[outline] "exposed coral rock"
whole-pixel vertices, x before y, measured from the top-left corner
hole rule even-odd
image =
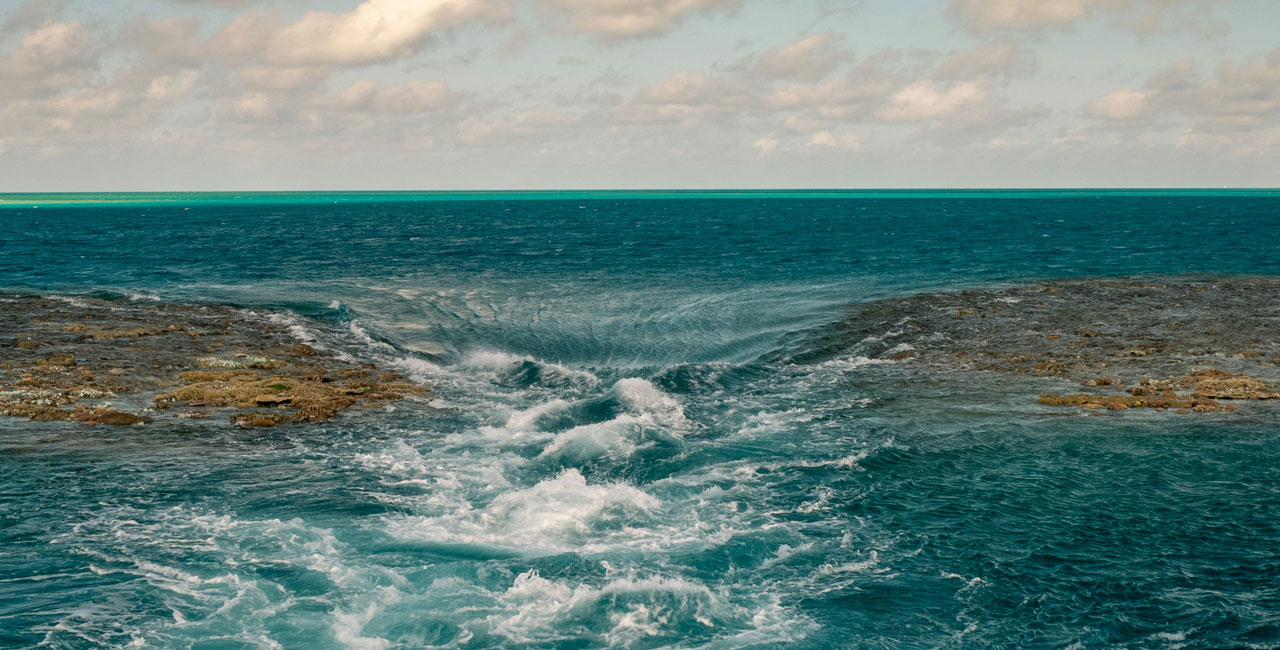
[[[244,413],[232,414],[231,419],[232,423],[238,426],[249,427],[272,427],[278,424],[289,421],[289,418],[278,414],[255,412],[253,413]]]
[[[1162,410],[1171,408],[1201,412],[1236,411],[1239,407],[1233,404],[1223,404],[1215,400],[1262,400],[1280,397],[1280,393],[1271,388],[1268,384],[1244,374],[1236,375],[1217,369],[1193,371],[1181,377],[1164,380],[1142,379],[1137,386],[1126,389],[1127,395],[1109,395],[1085,394],[1061,395],[1054,393],[1040,394],[1039,403],[1054,406],[1076,406],[1093,410],[1104,404],[1110,410],[1144,407]],[[1176,390],[1194,388],[1191,394],[1178,394]],[[1105,385],[1089,379],[1084,385],[1095,386]]]
[[[253,314],[228,307],[119,303],[86,298],[72,303],[33,296],[6,296],[5,309],[0,315],[0,340],[17,341],[0,349],[0,416],[22,417],[38,421],[80,421],[88,425],[132,425],[151,421],[151,416],[120,411],[111,404],[98,401],[136,392],[160,409],[156,417],[208,418],[214,408],[239,409],[271,408],[271,413],[254,412],[246,419],[235,413],[233,421],[265,426],[288,422],[315,422],[328,420],[347,408],[377,405],[428,392],[428,388],[405,381],[403,376],[346,360],[291,339],[288,332]],[[39,345],[34,337],[13,335],[29,332],[34,323],[41,331]],[[38,347],[49,351],[41,356],[29,351]],[[201,408],[197,410],[170,408],[181,405]]]
[[[1250,400],[1271,399],[1280,397],[1280,393],[1273,390],[1262,381],[1241,376],[1242,377],[1203,379],[1195,383],[1195,394],[1205,397],[1227,399],[1243,399]]]
[[[776,359],[792,363],[822,362],[841,353],[885,360],[907,345],[917,352],[911,373],[991,372],[1063,380],[1100,390],[1068,405],[1098,410],[1113,405],[1174,411],[1224,412],[1238,407],[1217,401],[1280,399],[1280,340],[1275,325],[1280,319],[1280,277],[1183,276],[1060,280],[1007,288],[933,293],[877,301],[852,307],[849,316],[824,330],[795,353],[779,352]]]

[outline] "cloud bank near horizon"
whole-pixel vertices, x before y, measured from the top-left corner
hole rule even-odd
[[[1280,139],[1280,9],[1262,0],[957,0],[902,4],[740,0],[355,0],[302,3],[288,0],[135,0],[122,12],[83,0],[28,0],[0,16],[0,191],[147,189],[722,187],[1166,186],[1275,185]]]

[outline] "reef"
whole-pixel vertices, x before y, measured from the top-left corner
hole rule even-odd
[[[206,306],[0,294],[0,415],[39,421],[77,421],[89,425],[141,426],[162,418],[207,419],[221,413],[233,424],[247,426],[324,422],[348,409],[378,407],[430,390],[408,381],[402,376],[298,340],[288,327],[264,314],[223,306]]]
[[[1028,377],[1040,404],[1117,411],[1136,408],[1205,413],[1237,411],[1240,403],[1280,399],[1280,278],[1247,276],[1176,276],[1045,281],[1022,286],[934,293],[878,301],[853,307],[851,315],[822,336],[845,341],[817,347],[830,353],[849,354],[848,341],[857,341],[853,353],[931,372],[947,374],[978,371]],[[1088,392],[1048,392],[1049,385],[1067,383],[1094,389]]]

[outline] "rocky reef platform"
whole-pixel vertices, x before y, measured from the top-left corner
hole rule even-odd
[[[1058,280],[1013,287],[933,293],[879,301],[853,307],[852,313],[823,335],[832,344],[816,348],[832,350],[836,341],[858,341],[856,353],[934,373],[989,372],[1045,379],[1028,382],[1032,398],[1045,405],[1110,411],[1144,408],[1180,413],[1237,411],[1244,403],[1280,398],[1280,278],[1247,276],[1178,276]],[[1075,390],[1061,389],[1067,381]]]
[[[0,294],[0,415],[38,421],[78,421],[86,425],[141,425],[168,418],[204,419],[223,416],[235,425],[267,427],[285,423],[321,422],[335,417],[347,409],[376,407],[430,391],[396,374],[324,347],[300,342],[285,324],[266,315],[230,307],[117,301],[89,298]]]

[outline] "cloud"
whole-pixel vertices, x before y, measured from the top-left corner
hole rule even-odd
[[[1186,90],[1173,90],[1174,94],[1184,94],[1189,96],[1190,110],[1213,122],[1216,127],[1234,130],[1276,125],[1277,118],[1280,114],[1280,47],[1265,55],[1242,65],[1236,65],[1228,61],[1219,65],[1210,80]]]
[[[640,90],[637,94],[637,98],[641,103],[652,104],[691,104],[702,103],[711,98],[714,91],[715,82],[705,74],[686,72],[678,72],[665,79],[650,85]]]
[[[354,111],[374,112],[384,114],[419,113],[441,109],[458,104],[460,96],[450,89],[446,83],[440,81],[430,82],[415,80],[399,84],[383,84],[373,79],[365,79],[356,82],[347,88],[337,92],[322,102],[326,105],[349,112]]]
[[[985,103],[989,97],[989,90],[986,83],[975,81],[967,81],[943,87],[931,82],[918,81],[910,84],[895,93],[889,103],[875,114],[885,122],[923,122],[947,117],[963,109]]]
[[[67,4],[67,0],[28,0],[16,8],[3,23],[0,23],[0,34],[25,31],[59,15]]]
[[[713,11],[733,9],[741,5],[744,0],[533,0],[536,4],[549,13],[562,16],[570,30],[610,37],[633,37],[657,33],[668,29],[678,22],[692,15]]]
[[[19,45],[10,55],[0,60],[0,97],[29,98],[65,89],[82,86],[88,83],[96,70],[98,58],[105,46],[95,39],[79,20],[64,21],[46,20],[22,33]]]
[[[1086,115],[1095,119],[1117,122],[1144,122],[1150,119],[1152,115],[1152,110],[1146,93],[1126,88],[1117,90],[1086,104],[1083,109]]]
[[[552,132],[564,132],[582,121],[583,116],[551,107],[543,107],[536,109],[518,112],[505,117],[494,119],[466,119],[458,125],[458,137],[463,143],[474,146],[486,146],[498,143],[505,143],[518,139],[529,139]]]
[[[851,132],[837,133],[833,133],[827,130],[824,130],[813,133],[807,145],[811,147],[843,149],[848,150],[857,150],[862,148],[864,141],[860,135]]]
[[[1006,78],[1031,76],[1038,70],[1035,54],[1016,41],[1008,40],[1001,43],[980,46],[952,53],[948,58],[938,65],[934,78],[951,80],[976,77]]]
[[[948,55],[923,53],[908,58],[895,51],[880,52],[859,62],[839,78],[815,83],[790,83],[772,87],[761,98],[762,105],[769,109],[807,115],[807,119],[791,122],[808,124],[810,131],[830,129],[824,122],[862,124],[919,125],[928,132],[947,132],[951,138],[1015,127],[1044,115],[1043,107],[1009,109],[997,91],[997,81],[1032,68],[1033,61],[1028,54],[1011,43],[955,52]]]
[[[770,48],[749,59],[745,64],[748,68],[746,74],[769,79],[789,79],[805,81],[815,81],[827,75],[840,63],[849,57],[849,52],[837,46],[845,39],[842,35],[833,33],[821,33],[803,39],[781,48]]]
[[[768,154],[777,150],[780,143],[776,138],[763,137],[756,140],[752,145],[754,149],[763,154]]]
[[[1068,25],[1087,16],[1098,6],[1110,3],[1114,4],[1113,0],[953,0],[948,8],[948,13],[968,29],[975,32],[1003,29],[1020,30]]]
[[[323,11],[311,11],[298,21],[279,30],[270,37],[267,47],[267,61],[289,65],[334,65],[345,66],[367,64],[411,56],[431,36],[441,31],[474,20],[494,17],[498,6],[484,0],[365,0],[350,12],[338,13]]]
[[[1000,30],[1024,30],[1069,29],[1078,22],[1099,16],[1109,16],[1115,25],[1143,35],[1169,29],[1185,31],[1199,31],[1214,35],[1225,33],[1226,26],[1210,17],[1211,6],[1228,0],[951,0],[947,10],[949,15],[969,31],[979,33]]]
[[[1160,116],[1192,118],[1197,132],[1255,132],[1280,125],[1280,47],[1267,53],[1241,65],[1227,60],[1219,64],[1208,78],[1201,77],[1197,64],[1189,60],[1179,62],[1151,76],[1142,90],[1122,89],[1114,91],[1085,105],[1085,113],[1095,119],[1117,122],[1145,120]]]

